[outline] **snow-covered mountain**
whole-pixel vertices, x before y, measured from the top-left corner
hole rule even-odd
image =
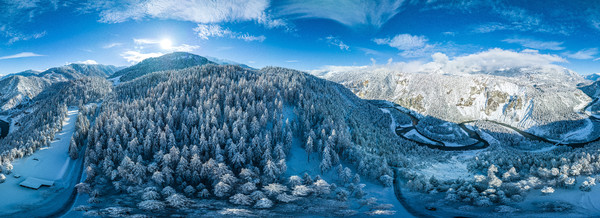
[[[40,71],[32,70],[25,70],[27,71],[17,72],[19,73],[8,74],[1,77],[0,78],[4,78],[6,77],[19,75],[22,76],[32,76],[36,75],[40,73]]]
[[[218,58],[214,57],[206,56],[204,57],[208,59],[208,60],[220,65],[237,65],[242,67],[244,68],[253,69],[255,69],[249,66],[248,65],[233,61],[225,59]]]
[[[30,70],[8,75],[0,79],[0,111],[8,110],[22,103],[24,103],[32,99],[46,88],[55,83],[70,80],[77,79],[88,76],[105,77],[114,73],[117,67],[106,65],[95,64],[91,65],[87,64],[70,64],[64,66],[52,68],[42,72]]]
[[[584,78],[588,80],[595,81],[599,80],[600,78],[600,73],[593,73],[595,74],[590,74],[585,76]]]
[[[206,58],[194,54],[183,52],[176,52],[168,54],[158,57],[145,59],[139,63],[134,65],[118,71],[111,75],[109,78],[118,78],[122,82],[128,81],[150,73],[159,71],[180,69],[208,64],[214,64],[214,62],[210,61]]]
[[[392,101],[413,110],[426,115],[431,115],[448,121],[459,122],[480,119],[494,120],[524,129],[538,125],[542,125],[561,120],[568,120],[580,118],[580,112],[592,99],[578,88],[577,84],[585,82],[583,78],[573,71],[555,65],[531,66],[522,65],[505,67],[501,65],[495,66],[486,65],[480,66],[467,64],[471,61],[459,60],[461,64],[453,63],[446,59],[416,66],[406,63],[375,66],[353,67],[330,67],[324,70],[314,71],[312,73],[326,79],[340,83],[349,88],[360,97],[368,99],[380,99]]]
[[[91,64],[70,64],[62,67],[51,68],[37,75],[38,77],[55,78],[73,79],[77,79],[82,77],[89,76],[106,77],[112,74],[116,71],[116,67],[111,65]]]

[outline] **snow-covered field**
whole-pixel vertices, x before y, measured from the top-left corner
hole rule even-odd
[[[561,135],[561,139],[566,141],[571,140],[583,141],[589,139],[589,135],[593,132],[594,126],[591,120],[590,119],[586,119],[585,121],[585,125],[582,127],[578,129],[565,134]]]
[[[112,84],[115,86],[116,86],[120,84],[121,83],[120,78],[123,76],[119,76],[114,78],[108,79],[108,80],[114,83]]]
[[[444,162],[439,162],[431,164],[430,166],[419,170],[418,174],[419,173],[427,178],[433,176],[441,180],[459,179],[472,180],[474,175],[473,173],[470,173],[467,167],[467,160],[473,156],[471,155],[458,155],[456,156],[452,156],[452,158]],[[465,152],[465,154],[469,154],[469,152]]]
[[[77,160],[73,160],[68,156],[69,142],[74,132],[78,111],[76,107],[69,108],[67,116],[63,123],[63,130],[55,135],[55,139],[48,148],[44,148],[30,156],[16,160],[12,163],[14,168],[11,174],[7,176],[6,181],[0,185],[0,192],[2,196],[0,203],[0,216],[46,216],[51,214],[54,210],[58,210],[68,199],[73,189],[73,183],[77,178],[80,170],[79,166],[83,158]],[[42,187],[37,190],[22,187],[18,185],[28,177],[32,177],[54,181],[53,187]]]

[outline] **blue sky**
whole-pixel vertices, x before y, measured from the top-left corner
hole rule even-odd
[[[244,1],[230,0],[190,0],[168,1],[164,0],[78,1],[46,0],[0,0],[0,74],[13,73],[29,69],[41,70],[74,62],[97,63],[124,66],[133,64],[143,59],[175,51],[183,51],[235,61],[259,68],[265,66],[281,66],[304,70],[318,69],[328,65],[352,66],[416,61],[429,62],[435,53],[442,53],[450,59],[495,50],[491,54],[498,55],[498,61],[521,58],[519,54],[539,56],[542,64],[557,64],[583,74],[600,73],[600,1],[562,1],[557,0],[511,1],[483,0],[479,1],[407,0],[343,0],[339,1],[317,0],[294,1],[290,0],[269,1],[265,0]]]

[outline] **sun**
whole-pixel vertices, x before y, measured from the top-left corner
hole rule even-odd
[[[172,41],[169,39],[166,38],[162,40],[161,39],[160,44],[161,48],[167,50],[172,48]]]

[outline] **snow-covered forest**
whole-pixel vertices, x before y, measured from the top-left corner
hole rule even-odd
[[[238,67],[209,65],[181,70],[158,72],[118,85],[102,104],[102,110],[87,133],[86,146],[86,187],[90,187],[91,204],[101,202],[118,192],[138,200],[131,203],[144,211],[159,211],[164,208],[181,208],[198,207],[194,199],[221,199],[236,205],[246,205],[252,208],[267,208],[308,198],[332,199],[343,202],[350,198],[361,199],[365,194],[360,183],[362,176],[386,186],[391,186],[394,173],[390,165],[397,166],[405,164],[400,158],[408,153],[427,153],[424,148],[402,141],[386,129],[390,121],[383,113],[373,113],[379,109],[358,98],[341,86],[294,70],[272,67],[256,71]],[[309,157],[318,157],[321,175],[295,175],[284,177],[287,167],[286,159],[292,146],[300,146]],[[326,181],[321,177],[328,172],[336,172],[335,181]],[[347,167],[357,169],[355,173]]]
[[[46,89],[37,96],[36,103],[22,113],[18,120],[18,125],[13,125],[11,132],[4,138],[0,140],[0,162],[3,169],[10,168],[10,162],[17,158],[30,155],[42,148],[48,146],[54,137],[54,134],[62,128],[62,121],[66,115],[67,111],[67,106],[76,106],[99,101],[112,90],[112,85],[103,78],[97,77],[85,77],[80,79],[57,83]],[[2,170],[4,174],[11,170]]]
[[[28,104],[12,110],[9,135],[1,140],[0,178],[15,177],[12,162],[49,146],[61,129],[69,107],[79,108],[68,150],[71,159],[83,161],[83,178],[74,188],[79,193],[71,213],[94,216],[120,216],[128,213],[162,215],[241,215],[282,216],[299,214],[328,216],[357,215],[409,215],[421,215],[429,213],[463,215],[487,213],[530,213],[537,208],[552,213],[576,213],[572,201],[542,200],[573,196],[578,192],[593,194],[600,165],[597,140],[583,144],[576,141],[565,144],[546,135],[575,134],[566,130],[524,131],[496,121],[475,120],[462,123],[454,123],[419,113],[386,101],[363,100],[343,86],[302,72],[284,68],[268,67],[258,70],[238,66],[197,63],[202,66],[131,75],[140,77],[118,83],[99,77],[87,77],[55,83],[41,92]],[[439,143],[434,146],[424,146],[424,142],[397,135],[407,128]],[[550,125],[578,127],[582,121],[560,121]],[[467,146],[464,152],[448,150],[445,146]],[[590,131],[597,131],[593,124]]]
[[[600,96],[600,1],[428,0],[175,0],[0,0],[0,217],[448,217],[600,217]]]

